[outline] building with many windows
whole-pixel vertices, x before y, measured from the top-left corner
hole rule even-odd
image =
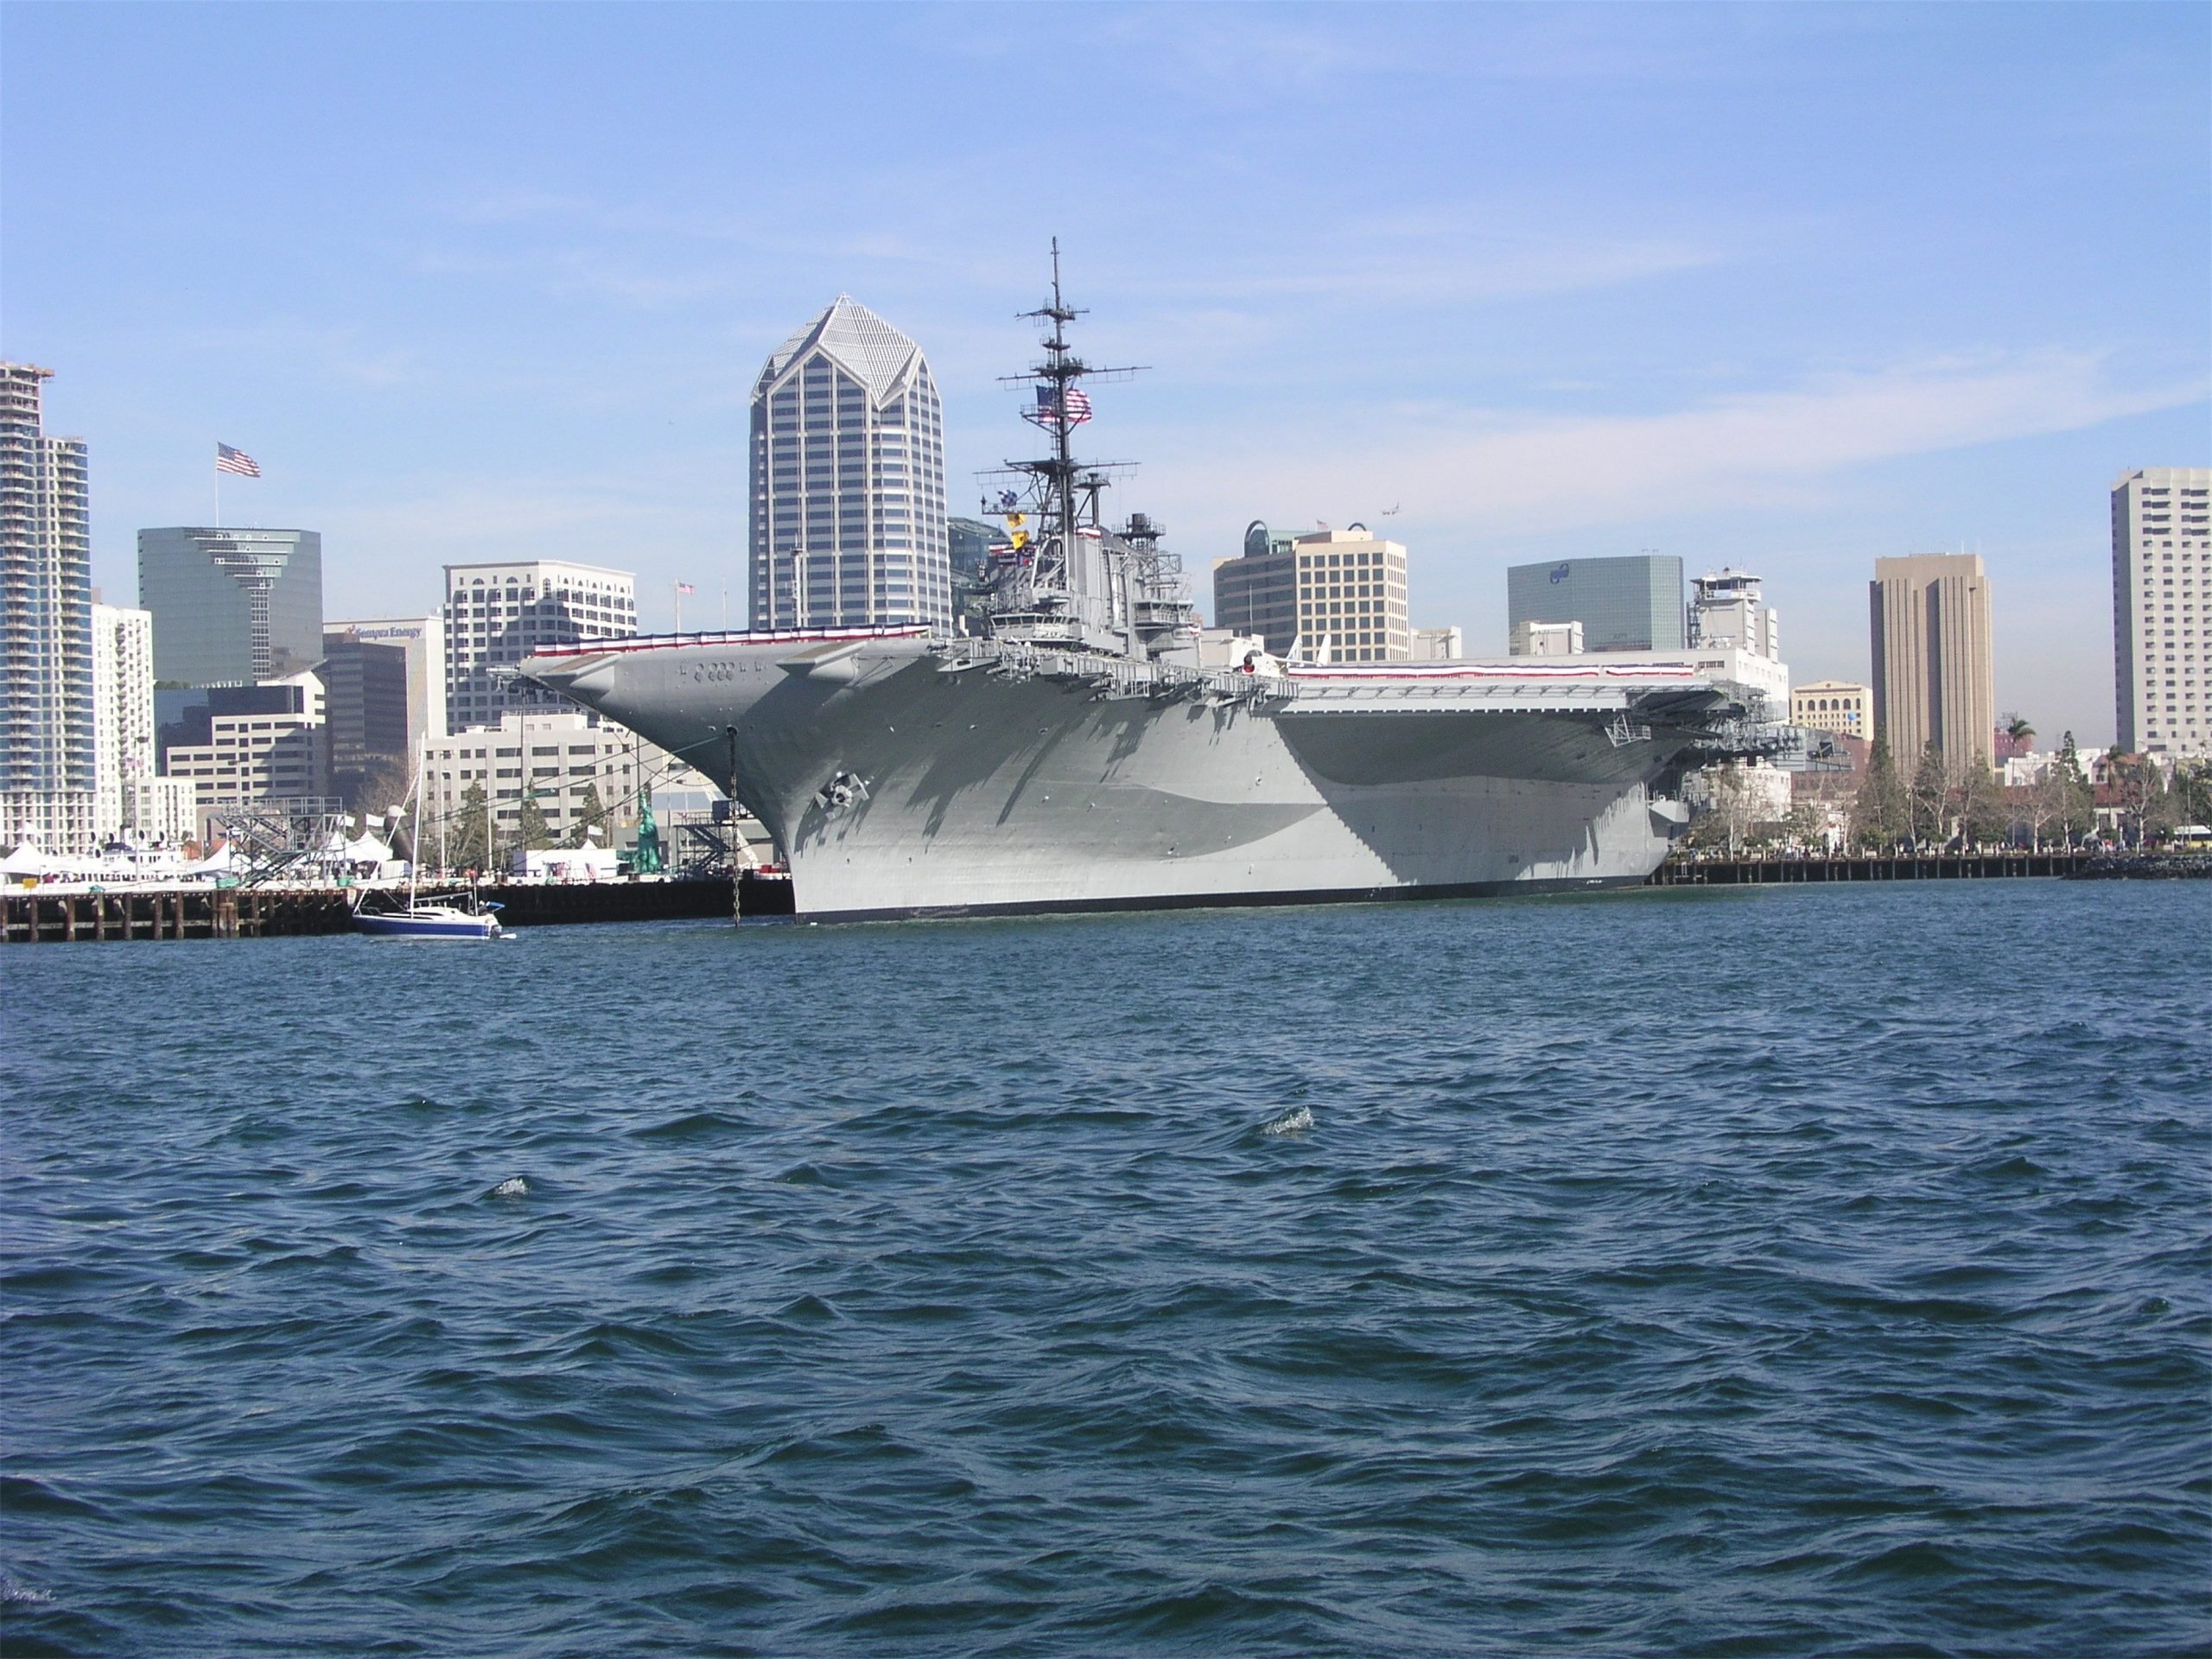
[[[587,638],[629,638],[637,632],[634,576],[628,572],[550,559],[446,566],[446,602],[442,620],[445,646],[445,727],[448,735],[473,726],[495,725],[508,708],[544,709],[574,707],[550,691],[500,672],[544,645],[574,643]]]
[[[849,296],[842,296],[770,355],[751,395],[749,614],[756,630],[926,623],[949,627],[952,613],[939,397],[927,363],[916,344]]]
[[[1869,740],[1872,728],[1872,692],[1870,687],[1857,683],[1822,680],[1791,689],[1789,703],[1791,725]]]
[[[2117,739],[2122,752],[2177,756],[2212,753],[2212,680],[2208,680],[2208,659],[2212,658],[2212,468],[2144,468],[2123,474],[2111,492]]]
[[[323,626],[326,658],[334,641],[401,648],[406,656],[407,738],[404,751],[411,755],[427,738],[447,735],[444,628],[442,615],[415,616],[330,620]]]
[[[382,761],[408,766],[410,753],[408,652],[404,645],[370,641],[344,633],[325,633],[325,656],[316,671],[326,689],[326,715],[334,775],[359,772]]]
[[[137,827],[140,791],[132,786],[157,776],[153,741],[153,614],[94,601],[93,615],[93,786],[99,796],[92,824],[102,840]]]
[[[1212,624],[1218,629],[1263,639],[1269,652],[1287,658],[1299,632],[1297,560],[1294,538],[1272,536],[1264,522],[1255,520],[1246,528],[1243,555],[1220,557],[1212,562]]]
[[[1582,558],[1508,567],[1508,636],[1527,623],[1581,623],[1587,652],[1679,652],[1687,647],[1682,560],[1678,556],[1646,554],[1638,556]]]
[[[1990,583],[1979,555],[1933,555],[1877,559],[1870,594],[1874,737],[1886,740],[1897,765],[1909,772],[1926,747],[1933,743],[1955,778],[1974,765],[1989,766],[1995,719]]]
[[[1264,639],[1270,652],[1283,656],[1295,651],[1308,661],[1361,662],[1408,660],[1414,652],[1408,615],[1407,549],[1371,534],[1361,524],[1292,537],[1274,537],[1261,520],[1247,528],[1243,556],[1217,560],[1213,567],[1215,626]]]
[[[42,387],[53,371],[24,364],[0,363],[0,846],[29,835],[50,853],[89,853],[94,842],[97,798],[87,451],[82,439],[48,437],[42,427]]]
[[[162,768],[169,777],[191,782],[198,810],[254,802],[327,798],[329,791],[323,683],[313,671],[254,684],[212,686],[194,694],[175,719],[157,731]]]
[[[615,846],[633,837],[639,820],[639,800],[650,793],[660,807],[702,802],[715,793],[709,781],[629,730],[571,707],[557,710],[509,709],[498,722],[433,740],[426,750],[423,795],[424,850],[431,864],[454,868],[456,851],[472,843],[480,856],[487,827],[500,868],[521,832],[524,801],[533,802],[549,837],[572,842],[589,823],[605,826],[601,845]]]
[[[319,532],[306,530],[174,527],[140,530],[137,537],[139,604],[154,616],[156,678],[172,684],[199,686],[251,684],[264,680],[288,678],[310,668],[321,658],[322,607],[321,543]]]

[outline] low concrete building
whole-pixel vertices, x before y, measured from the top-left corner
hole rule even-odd
[[[1411,657],[1414,661],[1454,661],[1463,659],[1465,655],[1463,630],[1458,626],[1414,629],[1411,632]]]
[[[1585,655],[1583,625],[1579,621],[1553,622],[1525,620],[1512,626],[1508,651],[1513,656],[1550,658]]]
[[[1868,685],[1854,683],[1823,679],[1792,689],[1789,700],[1790,723],[1812,729],[1871,740],[1872,734],[1872,690]]]

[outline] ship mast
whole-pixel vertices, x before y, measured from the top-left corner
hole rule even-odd
[[[1050,435],[1052,453],[1041,460],[1007,461],[1007,468],[1033,480],[1033,503],[1039,522],[1033,589],[1039,593],[1065,588],[1071,579],[1077,534],[1087,509],[1094,528],[1097,522],[1099,496],[1115,464],[1085,469],[1073,457],[1073,429],[1089,418],[1088,397],[1077,386],[1084,379],[1124,378],[1139,372],[1135,365],[1096,369],[1074,353],[1066,334],[1067,327],[1086,311],[1066,304],[1062,286],[1058,237],[1052,238],[1052,284],[1051,303],[1019,316],[1049,326],[1049,332],[1040,342],[1045,356],[1023,375],[1005,377],[1010,382],[1037,386],[1039,395],[1036,406],[1022,413]]]
[[[1006,461],[1006,473],[1027,480],[1026,489],[1002,491],[982,508],[1006,519],[1007,543],[993,550],[988,613],[993,634],[1141,658],[1154,653],[1185,630],[1190,607],[1183,596],[1179,562],[1158,551],[1156,528],[1137,516],[1147,527],[1135,542],[1106,531],[1100,514],[1101,494],[1128,462],[1080,463],[1073,454],[1073,430],[1090,419],[1090,404],[1079,382],[1131,378],[1138,367],[1096,368],[1073,352],[1067,327],[1085,313],[1066,302],[1061,278],[1059,247],[1052,240],[1052,280],[1050,303],[1019,316],[1042,325],[1041,359],[1005,381],[1033,390],[1034,403],[1020,414],[1050,436],[1050,454],[1040,459]]]

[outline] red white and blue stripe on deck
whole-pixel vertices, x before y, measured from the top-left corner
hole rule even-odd
[[[1296,680],[1330,679],[1422,682],[1510,681],[1554,683],[1663,680],[1696,681],[1707,677],[1690,664],[1598,665],[1475,664],[1460,661],[1423,663],[1399,661],[1370,664],[1292,664],[1282,671]]]
[[[805,644],[906,639],[928,636],[934,631],[927,625],[888,625],[862,627],[779,630],[727,630],[664,635],[645,635],[543,645],[531,653],[541,658],[601,654],[705,645],[748,645]]]

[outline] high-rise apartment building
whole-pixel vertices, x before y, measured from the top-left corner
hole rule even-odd
[[[156,775],[151,615],[143,609],[112,607],[97,601],[93,604],[92,645],[97,832],[104,838],[129,826],[128,807],[135,804],[134,791],[125,786]]]
[[[636,634],[635,581],[630,572],[558,561],[539,560],[446,567],[446,601],[444,610],[446,732],[456,733],[472,726],[496,724],[507,709],[571,708],[575,705],[541,688],[494,671],[519,662],[542,645],[572,643],[586,638],[626,638]]]
[[[849,298],[842,295],[767,359],[751,397],[751,625],[759,629],[927,623],[950,626],[952,612],[939,397],[929,366],[916,343]]]
[[[154,616],[156,678],[185,685],[245,684],[292,677],[312,667],[321,657],[322,610],[321,544],[319,532],[303,530],[169,527],[141,530],[137,536],[139,603]]]
[[[445,634],[442,615],[347,620],[327,621],[323,629],[326,659],[334,642],[400,648],[405,653],[407,737],[404,752],[411,754],[428,739],[447,735]]]
[[[2117,744],[2125,752],[2193,756],[2212,752],[2212,682],[2207,682],[2208,657],[2212,657],[2212,468],[2147,468],[2125,474],[2112,488]]]
[[[1953,775],[1962,775],[1972,765],[1989,766],[1995,721],[1990,585],[1981,558],[1977,555],[1937,555],[1878,559],[1870,593],[1874,736],[1885,739],[1898,766],[1908,769],[1930,742],[1942,752]]]
[[[1509,635],[1527,622],[1581,623],[1589,652],[1681,651],[1686,645],[1682,560],[1674,556],[1643,555],[1569,560],[1508,567]]]
[[[29,834],[50,852],[90,852],[95,839],[96,771],[87,452],[82,439],[48,437],[42,428],[42,385],[53,371],[24,364],[0,363],[0,845]]]

